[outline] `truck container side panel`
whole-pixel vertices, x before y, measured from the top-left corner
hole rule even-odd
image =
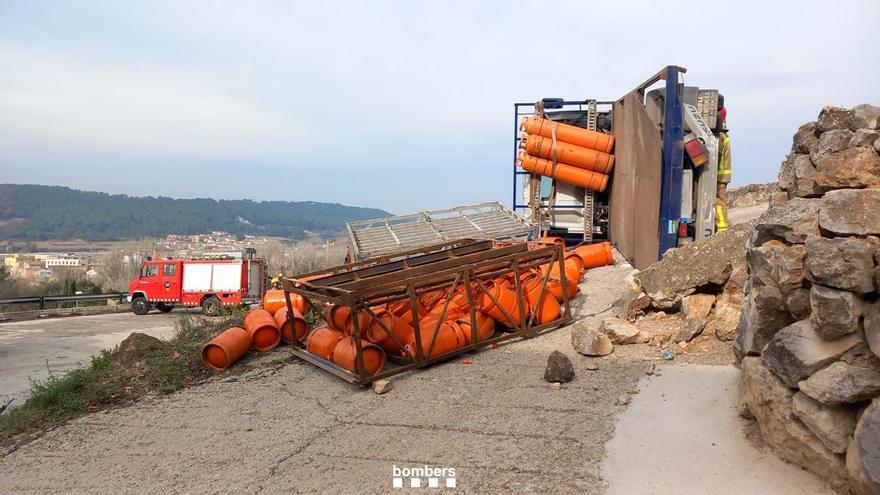
[[[614,104],[612,127],[615,138],[615,161],[609,208],[610,238],[621,253],[638,269],[643,269],[657,260],[659,251],[658,220],[660,205],[662,161],[660,135],[656,126],[648,115],[637,92],[631,92]]]
[[[248,261],[249,265],[248,274],[249,278],[248,285],[248,297],[259,297],[261,293],[261,289],[263,273],[261,269],[262,265],[254,261]]]
[[[217,291],[223,291],[228,292],[241,290],[242,269],[243,265],[239,263],[232,263],[230,264],[213,264],[213,285],[210,290]]]
[[[184,263],[183,268],[183,291],[211,291],[211,285],[212,265],[207,263]]]

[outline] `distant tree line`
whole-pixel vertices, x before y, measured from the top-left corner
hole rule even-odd
[[[0,238],[25,240],[78,239],[93,241],[109,241],[164,236],[170,234],[195,234],[218,230],[240,235],[246,234],[284,237],[291,239],[302,239],[304,231],[329,232],[343,230],[346,222],[389,215],[386,211],[370,208],[352,207],[334,203],[203,199],[176,199],[165,197],[137,197],[82,191],[56,186],[0,184]]]

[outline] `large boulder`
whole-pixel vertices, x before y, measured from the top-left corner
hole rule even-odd
[[[860,417],[846,455],[846,465],[852,478],[858,483],[859,492],[867,494],[880,494],[880,398],[877,398],[866,408]]]
[[[751,241],[751,246],[759,246],[770,239],[778,239],[790,243],[803,243],[809,235],[819,235],[818,211],[821,203],[821,199],[794,198],[780,206],[770,208],[757,219]]]
[[[742,404],[755,419],[764,440],[780,457],[789,462],[802,466],[825,480],[835,489],[845,492],[850,486],[846,466],[840,456],[834,454],[802,423],[794,415],[792,405],[793,392],[763,364],[760,357],[745,357],[742,362],[742,379],[740,393]]]
[[[846,189],[830,191],[823,196],[819,210],[818,219],[821,229],[836,235],[848,236],[853,235],[860,236],[880,234],[880,217],[877,213],[880,208],[880,189]]]
[[[813,283],[810,294],[811,315],[810,319],[817,332],[825,339],[832,340],[854,332],[859,329],[859,323],[862,312],[861,301],[856,295],[851,292],[836,289]]]
[[[880,156],[872,149],[857,147],[820,157],[816,163],[815,181],[818,186],[829,189],[876,187],[880,187]]]
[[[798,388],[805,394],[824,405],[836,405],[853,403],[868,400],[880,393],[880,372],[872,368],[855,366],[841,361],[837,361],[818,371],[807,379],[799,383]]]
[[[832,362],[861,341],[861,336],[857,334],[851,334],[836,340],[829,341],[822,338],[809,320],[802,320],[779,330],[772,338],[762,352],[765,365],[777,375],[787,385],[792,388],[797,388],[800,381],[804,380],[817,371]]]
[[[827,406],[819,403],[801,392],[797,392],[792,399],[792,409],[795,416],[803,422],[806,427],[818,437],[825,447],[836,454],[842,454],[846,452],[851,437],[855,429],[856,423],[856,412],[853,408],[844,406]]]
[[[861,104],[853,107],[847,119],[847,123],[849,128],[854,131],[861,129],[876,129],[880,128],[880,107],[868,104]]]
[[[784,306],[786,311],[790,314],[794,321],[798,321],[809,317],[812,311],[810,299],[811,290],[808,288],[801,288],[794,291],[785,298]]]
[[[812,236],[806,240],[806,276],[811,282],[839,289],[852,291],[864,294],[870,293],[875,291],[874,271],[875,265],[874,257],[878,250],[877,245],[871,241],[855,238],[825,238],[817,236]]]
[[[777,286],[756,286],[751,288],[744,301],[735,343],[735,351],[738,358],[747,355],[759,354],[778,331],[795,321],[785,308],[785,299],[781,294]]]
[[[698,287],[709,286],[722,287],[733,272],[733,265],[745,257],[745,250],[750,224],[739,224],[727,231],[716,234],[706,239],[688,244],[669,251],[664,255],[663,259],[643,270],[637,276],[640,286],[652,299],[657,307],[666,308],[677,306],[682,298],[695,292]],[[695,262],[695,260],[706,260],[703,262]]]
[[[572,346],[578,353],[589,356],[604,356],[610,354],[613,350],[613,346],[610,340],[605,334],[594,328],[585,320],[582,320],[572,325],[571,336]]]
[[[693,319],[705,320],[708,318],[716,299],[713,294],[693,294],[682,299],[681,308],[686,318]]]
[[[683,325],[677,331],[673,338],[674,342],[688,342],[701,333],[707,325],[706,320],[700,319],[686,319]]]
[[[821,111],[818,118],[816,127],[817,131],[821,133],[837,129],[845,129],[849,128],[850,119],[852,118],[852,111],[842,107],[824,106]]]

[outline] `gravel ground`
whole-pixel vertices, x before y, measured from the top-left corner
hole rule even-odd
[[[660,348],[649,345],[621,346],[606,358],[586,358],[571,349],[569,327],[543,336],[474,353],[439,365],[393,378],[394,389],[383,396],[344,382],[279,350],[248,360],[253,369],[237,375],[220,375],[214,381],[165,397],[151,397],[136,404],[82,417],[0,457],[0,493],[407,493],[421,490],[392,488],[393,468],[425,467],[454,468],[458,493],[601,493],[606,485],[600,474],[605,444],[613,434],[614,417],[626,406],[618,405],[617,397],[633,390],[659,358]],[[623,290],[621,280],[632,269],[624,264],[590,270],[582,295],[572,303],[579,318],[601,318]],[[573,360],[577,377],[558,391],[550,389],[542,377],[548,353],[559,349]],[[598,370],[586,370],[589,362],[598,364]],[[681,350],[676,359],[684,359],[688,350]]]

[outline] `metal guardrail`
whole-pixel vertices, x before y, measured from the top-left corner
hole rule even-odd
[[[87,294],[73,295],[39,296],[25,297],[6,299],[0,299],[0,308],[11,305],[20,304],[36,304],[40,310],[45,309],[46,303],[65,302],[99,301],[104,300],[116,300],[121,303],[126,301],[128,293],[117,292],[119,293]]]

